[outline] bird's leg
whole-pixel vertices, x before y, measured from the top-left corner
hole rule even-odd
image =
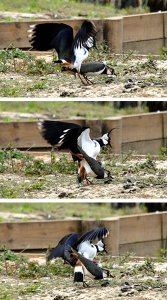
[[[85,287],[85,288],[90,286],[84,281],[83,282],[83,287]]]
[[[82,165],[81,166],[79,162],[78,176],[78,180],[79,184],[81,184],[85,178],[85,169]]]
[[[93,80],[92,82],[85,74],[83,76],[87,83],[90,84],[94,84]]]
[[[87,177],[86,175],[85,177],[85,181],[86,179],[87,184],[92,184],[93,186],[93,182],[90,181]]]
[[[80,78],[80,79],[82,83],[82,84],[87,85],[87,82],[83,81],[83,80],[80,74],[78,73],[76,73],[75,76]]]
[[[74,156],[78,158],[80,160],[84,159],[83,158],[83,155],[80,153],[75,153],[71,152],[72,156]]]

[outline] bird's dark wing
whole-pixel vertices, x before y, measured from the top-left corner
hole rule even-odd
[[[53,146],[56,146],[59,150],[64,149],[68,149],[73,153],[80,153],[78,149],[77,143],[77,139],[81,132],[86,128],[88,127],[81,127],[80,125],[72,123],[68,123],[59,121],[48,120],[44,120],[38,124],[40,126],[38,126],[44,139]]]
[[[96,46],[95,36],[97,32],[95,27],[94,23],[88,20],[85,20],[76,35],[73,42],[73,51],[76,48],[84,46],[85,48],[89,49]]]
[[[51,49],[55,49],[57,51],[59,59],[64,59],[68,61],[70,60],[71,53],[71,49],[73,42],[73,28],[70,26],[66,24],[62,23],[44,23],[40,24],[36,24],[32,30],[32,36],[30,40],[31,45],[34,49],[42,51],[46,51]]]
[[[54,258],[55,260],[57,257],[61,257],[64,260],[70,263],[72,263],[72,260],[69,254],[68,248],[69,249],[75,245],[78,239],[78,235],[77,233],[73,233],[68,235],[67,235],[62,238],[59,242],[57,246],[51,250],[47,258],[48,261]]]
[[[83,242],[88,240],[89,241],[93,241],[97,239],[97,240],[101,240],[109,234],[109,232],[107,228],[103,227],[98,227],[84,234],[78,239],[77,244],[78,245]]]

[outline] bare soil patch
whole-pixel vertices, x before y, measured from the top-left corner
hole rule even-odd
[[[1,174],[0,177],[1,198],[20,198],[51,199],[114,199],[163,199],[167,198],[167,161],[165,157],[162,161],[158,158],[138,156],[138,157],[130,155],[130,157],[120,159],[116,156],[112,154],[102,154],[99,160],[104,161],[104,168],[110,171],[113,177],[112,181],[100,180],[90,178],[93,184],[88,185],[85,181],[81,186],[77,182],[77,163],[76,165],[72,163],[70,155],[55,154],[56,160],[58,162],[57,169],[49,169],[51,165],[51,160],[50,153],[42,154],[40,157],[39,152],[35,157],[35,159],[28,168],[29,173],[26,173],[25,168],[25,161],[24,163],[19,160],[13,160],[12,165],[12,169],[10,172],[10,161],[8,162],[9,166],[8,170]],[[62,156],[64,160],[62,162]]]
[[[37,55],[37,60],[42,60],[51,65],[50,69],[45,70],[45,66],[41,67],[39,63],[37,68],[34,61],[30,68],[29,63],[21,63],[15,62],[16,66],[14,71],[11,67],[7,72],[1,73],[0,86],[0,97],[26,97],[65,98],[69,97],[73,98],[78,97],[90,98],[101,97],[109,98],[114,97],[118,98],[151,97],[156,98],[167,97],[167,62],[166,58],[162,59],[159,57],[141,57],[133,55],[113,56],[110,53],[103,55],[103,53],[96,54],[96,51],[89,60],[92,61],[101,61],[106,60],[108,65],[114,68],[115,75],[110,78],[105,75],[100,75],[89,77],[94,83],[90,85],[84,85],[81,83],[79,78],[75,78],[73,75],[61,73],[60,69],[53,65],[52,61],[53,57],[52,54],[42,55]],[[29,64],[29,68],[28,75],[26,69]]]
[[[15,262],[7,262],[8,268],[11,264],[11,269],[15,272],[15,276],[12,274],[5,275],[4,263],[0,261],[1,267],[1,272],[0,279],[2,283],[0,289],[2,299],[29,299],[40,300],[44,299],[51,300],[77,300],[85,300],[90,299],[94,300],[111,299],[117,300],[121,299],[125,300],[129,299],[136,300],[163,300],[167,299],[166,293],[167,289],[167,282],[166,278],[167,274],[167,263],[163,258],[163,262],[159,262],[155,259],[141,258],[124,258],[126,257],[115,258],[108,256],[107,257],[100,259],[103,267],[107,267],[111,271],[112,277],[108,278],[104,281],[97,281],[88,279],[85,281],[89,284],[89,288],[83,288],[82,285],[75,285],[73,282],[73,272],[72,268],[66,267],[61,263],[56,263],[54,268],[60,269],[57,275],[50,274],[50,276],[40,276],[36,274],[34,279],[32,275],[29,278],[19,277],[18,265],[14,271],[15,266]],[[45,265],[45,258],[43,257],[34,258],[31,256],[30,261],[32,262],[36,261],[40,265]]]

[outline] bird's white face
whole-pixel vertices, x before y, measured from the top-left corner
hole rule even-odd
[[[100,240],[97,244],[98,250],[100,252],[104,251],[104,243],[101,241]]]
[[[101,138],[103,142],[104,145],[107,145],[109,141],[109,136],[107,132],[106,134],[104,134]]]

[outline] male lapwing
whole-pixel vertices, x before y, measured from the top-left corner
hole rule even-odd
[[[115,73],[113,68],[109,66],[104,62],[89,62],[91,63],[87,63],[81,64],[80,73],[84,78],[85,79],[85,83],[84,81],[82,81],[84,85],[86,83],[90,84],[94,83],[86,76],[93,75],[102,75],[104,74],[108,76],[106,77],[110,77],[115,76]],[[71,69],[67,66],[62,66],[61,71],[64,72],[72,74],[75,76],[77,76],[77,71],[75,68]],[[81,80],[81,77],[80,78]]]
[[[51,250],[47,258],[48,261],[61,257],[64,261],[68,263],[74,267],[74,282],[84,282],[84,276],[90,274],[90,276],[96,278],[100,279],[104,278],[102,269],[100,268],[94,260],[98,252],[106,252],[104,240],[103,239],[108,236],[109,232],[107,228],[103,227],[98,227],[87,232],[80,237],[77,233],[73,233],[65,236],[60,240],[56,247]],[[82,257],[88,259],[85,261],[83,261]]]
[[[67,66],[71,68],[75,68],[78,75],[80,72],[80,68],[82,63],[88,56],[90,48],[96,47],[95,35],[97,34],[96,28],[93,22],[86,19],[82,24],[74,38],[73,33],[73,28],[67,24],[61,23],[44,23],[35,25],[32,30],[30,37],[30,42],[32,47],[37,50],[44,51],[52,49],[55,49],[58,55],[58,60],[55,61],[55,63],[59,63]]]
[[[65,149],[69,149],[75,162],[77,160],[79,164],[78,177],[80,184],[85,178],[88,184],[89,181],[87,179],[87,175],[92,175],[98,178],[103,178],[107,177],[106,173],[100,165],[100,164],[95,162],[98,154],[100,153],[101,147],[108,145],[112,146],[111,145],[111,141],[110,134],[112,130],[104,134],[100,137],[95,139],[90,138],[90,127],[83,127],[77,124],[51,120],[45,120],[38,124],[43,137],[48,143],[55,147],[59,150]],[[94,169],[88,166],[89,164],[90,162]],[[91,160],[92,157],[95,160]],[[87,166],[85,171],[85,165]],[[103,172],[104,176],[101,175]]]

